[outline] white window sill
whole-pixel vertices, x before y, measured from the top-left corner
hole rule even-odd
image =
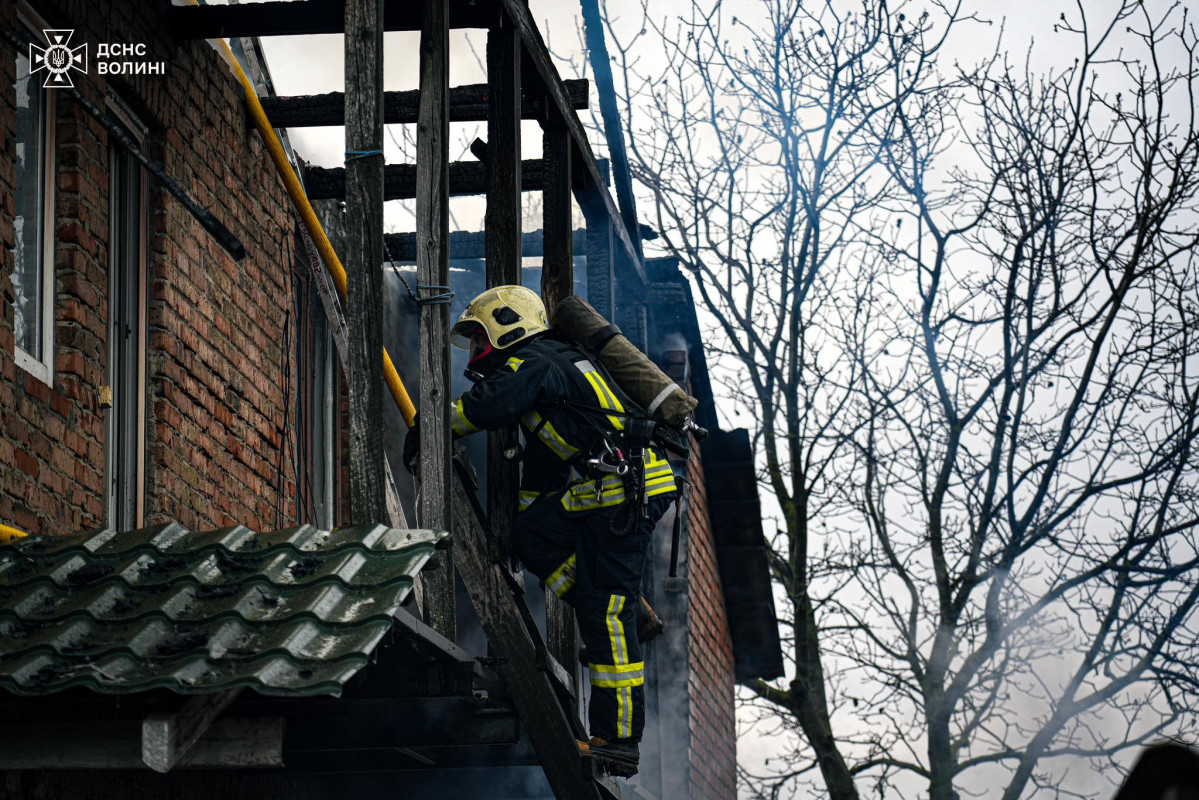
[[[16,365],[49,387],[53,388],[53,371],[50,364],[36,359],[18,346],[14,346],[14,358]]]

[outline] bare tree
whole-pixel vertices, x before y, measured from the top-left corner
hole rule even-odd
[[[688,270],[722,337],[715,357],[727,370],[726,395],[753,417],[765,484],[782,508],[772,567],[789,603],[779,612],[794,677],[783,684],[751,683],[752,699],[803,740],[772,775],[742,775],[757,796],[778,798],[805,784],[834,799],[890,790],[940,799],[989,792],[1013,799],[1036,791],[1069,794],[1060,757],[1112,767],[1126,749],[1194,722],[1199,498],[1195,437],[1199,429],[1199,276],[1194,256],[1199,215],[1199,133],[1195,119],[1196,35],[1182,7],[1151,10],[1130,0],[1096,28],[1081,7],[1058,23],[1055,42],[1079,52],[1074,66],[1059,72],[1014,67],[1001,55],[944,77],[936,63],[966,19],[959,8],[931,4],[929,14],[875,0],[856,5],[763,0],[753,8],[692,4],[685,19],[663,24],[646,0],[644,28],[622,38],[622,20],[608,19],[635,177],[652,200],[663,248]]]

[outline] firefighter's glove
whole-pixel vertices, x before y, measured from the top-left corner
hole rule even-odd
[[[404,465],[410,473],[415,473],[417,463],[419,459],[420,447],[420,427],[418,418],[414,418],[413,424],[409,429],[404,443],[402,460]]]

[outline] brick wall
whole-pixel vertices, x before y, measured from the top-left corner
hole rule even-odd
[[[736,735],[734,693],[734,660],[731,636],[717,560],[701,446],[695,445],[684,471],[691,486],[686,507],[685,528],[687,535],[680,572],[681,584],[666,580],[668,597],[671,591],[685,590],[685,616],[672,621],[686,625],[685,652],[664,650],[675,663],[686,657],[686,665],[659,665],[659,675],[664,667],[672,676],[686,675],[686,698],[680,703],[668,693],[664,702],[685,705],[685,730],[664,730],[663,750],[676,746],[674,737],[685,737],[687,747],[686,760],[679,765],[684,775],[666,775],[676,761],[663,755],[663,796],[677,796],[686,790],[688,800],[733,800],[736,796]],[[661,354],[666,372],[680,385],[690,391],[688,349],[665,349]],[[674,729],[682,721],[671,717],[667,726]],[[696,348],[699,343],[686,343],[680,338],[677,344]],[[664,607],[673,605],[668,599]],[[672,633],[668,627],[668,642]]]
[[[247,258],[235,263],[166,190],[149,183],[148,214],[146,409],[146,517],[149,524],[174,519],[193,529],[240,523],[262,530],[293,519],[295,491],[286,421],[291,329],[291,221],[287,198],[258,137],[246,120],[240,90],[220,56],[205,42],[178,42],[166,36],[165,3],[38,0],[32,4],[51,26],[76,30],[72,44],[88,42],[93,69],[86,78],[75,72],[75,82],[95,104],[104,107],[105,78],[94,73],[98,43],[146,43],[147,59],[167,61],[166,74],[106,79],[149,128],[145,150],[246,244]],[[108,307],[108,134],[65,93],[58,92],[56,126],[55,368],[52,388],[25,373],[13,360],[13,291],[15,108],[13,51],[6,43],[0,62],[0,393],[0,521],[36,532],[59,534],[104,525],[105,419],[98,395],[106,380]],[[2,3],[0,17],[10,28],[17,25],[14,3]]]
[[[707,503],[707,492],[698,446],[688,464],[688,477],[692,485],[686,516],[688,593],[690,722],[689,726],[690,800],[733,800],[736,796],[736,738],[733,690],[734,670],[732,644],[718,568]]]

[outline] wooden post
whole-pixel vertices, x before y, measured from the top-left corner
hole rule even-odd
[[[642,258],[641,240],[635,200],[632,190],[631,173],[623,137],[623,128],[618,111],[610,58],[606,44],[598,0],[581,0],[586,45],[595,77],[597,91],[611,163],[620,212],[638,258]]]
[[[382,350],[383,174],[382,138],[383,56],[383,0],[347,0],[345,7],[346,143],[346,189],[348,237],[345,260],[348,270],[347,318],[349,357],[351,518],[354,524],[387,522],[384,471],[384,452],[382,431],[384,382],[380,354]]]
[[[542,297],[551,316],[559,301],[573,293],[573,245],[571,171],[571,154],[573,144],[569,131],[557,114],[551,113],[543,132],[543,160],[545,168],[545,186],[543,194],[543,226],[544,248],[542,280]]]
[[[447,293],[449,284],[448,249],[448,80],[448,0],[425,0],[420,49],[420,100],[417,138],[416,223],[418,291],[423,300]],[[420,355],[421,373],[419,415],[421,443],[419,524],[428,529],[451,530],[450,493],[451,456],[449,413],[450,395],[449,302],[424,302],[420,307]],[[452,642],[456,637],[455,574],[451,547],[443,551],[443,569],[433,573],[426,586],[426,611],[428,624]]]
[[[543,268],[541,286],[543,299],[551,316],[561,300],[574,293],[571,158],[573,143],[569,132],[558,114],[551,112],[543,131],[543,161],[545,165],[545,186],[543,196]],[[561,663],[570,668],[572,676],[577,675],[577,647],[573,610],[548,589],[545,593],[547,615],[546,638],[548,651]]]
[[[488,35],[487,45],[488,95],[487,201],[485,219],[486,284],[488,288],[500,285],[521,283],[522,233],[520,120],[522,115],[521,82],[521,44],[519,34],[507,16],[501,13]],[[504,438],[516,435],[514,430],[489,433],[487,463],[487,508],[492,537],[489,541],[491,558],[497,563],[506,556],[512,521],[515,515],[518,477],[517,466],[502,457]]]

